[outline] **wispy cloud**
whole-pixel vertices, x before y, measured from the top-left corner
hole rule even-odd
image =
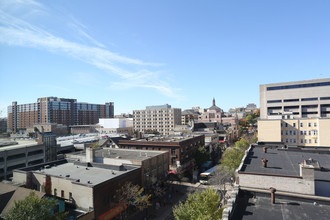
[[[171,97],[180,97],[177,94],[177,89],[171,87],[166,81],[161,79],[162,75],[161,71],[153,71],[149,69],[162,66],[164,64],[144,62],[138,59],[134,59],[117,54],[105,49],[104,45],[93,38],[88,33],[88,28],[82,24],[72,16],[70,25],[76,33],[92,42],[95,46],[89,46],[71,41],[52,34],[48,31],[35,25],[23,20],[13,14],[8,13],[11,4],[6,1],[0,8],[0,43],[9,45],[25,47],[32,47],[60,54],[67,55],[104,70],[109,73],[119,76],[122,80],[111,84],[113,88],[120,86],[121,89],[125,88],[140,87],[149,88],[157,90],[164,95]],[[43,5],[33,0],[25,1],[15,0],[12,4],[16,11],[19,6],[33,10],[47,10]]]
[[[88,31],[88,28],[72,16],[71,17],[71,22],[68,23],[69,26],[78,34],[84,38],[88,39],[88,40],[94,44],[99,47],[105,48],[105,46],[101,43],[96,40],[87,33],[86,31]]]

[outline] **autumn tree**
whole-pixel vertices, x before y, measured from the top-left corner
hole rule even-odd
[[[17,201],[15,201],[14,207],[9,210],[9,211],[4,217],[5,220],[29,219],[48,220],[62,220],[67,219],[67,212],[60,212],[54,213],[55,207],[56,207],[56,203],[53,199],[40,198],[34,193],[36,192],[31,191],[29,195],[23,200]]]
[[[217,219],[221,219],[222,215],[222,209],[220,209],[220,196],[217,191],[211,188],[208,188],[201,192],[196,191],[188,196],[187,200],[183,203],[181,202],[173,208],[173,212],[175,219],[180,220],[185,220],[198,219],[202,220]]]
[[[130,182],[124,184],[117,192],[116,196],[119,202],[120,203],[124,203],[129,207],[133,207],[142,210],[146,208],[151,205],[151,195],[147,194],[144,193],[144,188],[141,187],[137,185],[135,185]]]

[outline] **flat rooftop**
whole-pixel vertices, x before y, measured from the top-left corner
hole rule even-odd
[[[300,176],[300,169],[299,164],[303,163],[305,159],[306,160],[311,159],[318,161],[320,165],[323,169],[319,170],[315,170],[315,180],[325,180],[330,181],[330,154],[328,154],[323,150],[319,150],[312,151],[312,149],[309,149],[310,153],[306,150],[284,149],[277,147],[268,147],[267,153],[263,153],[263,147],[259,146],[253,146],[248,153],[240,172],[247,172],[265,174],[296,176]],[[263,168],[261,160],[263,158],[269,159],[268,160],[267,168]]]
[[[238,198],[236,201],[236,207],[234,211],[232,219],[257,220],[276,220],[281,219],[285,220],[300,219],[328,220],[330,211],[330,204],[327,202],[321,202],[315,201],[317,205],[314,205],[314,201],[312,200],[294,198],[290,197],[278,196],[275,197],[275,204],[271,204],[271,198],[270,194],[260,194],[244,191],[240,193]]]
[[[131,171],[139,168],[130,166],[128,170],[126,166],[99,165],[101,167],[96,167],[94,163],[92,166],[86,166],[86,164],[75,163],[69,162],[63,162],[65,163],[60,163],[49,165],[45,165],[43,169],[29,170],[38,173],[70,179],[72,182],[76,182],[80,184],[91,185],[89,186],[94,186],[103,182],[117,177],[123,174],[129,173]]]
[[[1,141],[0,144],[0,152],[3,151],[12,150],[27,147],[32,147],[38,145],[40,145],[34,140],[16,140],[14,141]],[[2,144],[7,146],[3,146],[1,147]]]
[[[150,158],[156,156],[160,155],[166,152],[167,151],[158,151],[144,150],[140,150],[120,149],[116,149],[110,148],[112,149],[96,149],[95,152],[95,156],[98,157],[103,157],[117,159],[127,159],[138,160],[142,161]]]
[[[192,138],[201,136],[204,134],[189,134],[191,135],[180,136],[182,135],[174,136],[159,136],[151,137],[140,139],[134,139],[134,138],[129,141],[136,142],[173,142],[178,143],[182,141],[188,140]]]

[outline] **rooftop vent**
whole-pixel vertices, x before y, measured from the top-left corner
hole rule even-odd
[[[66,175],[65,177],[70,177],[70,175]]]
[[[88,182],[86,183],[91,184],[92,182],[88,180]]]
[[[84,169],[89,170],[89,168],[87,167]]]
[[[76,182],[80,182],[80,179],[77,179]]]

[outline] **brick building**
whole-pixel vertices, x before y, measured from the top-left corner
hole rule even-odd
[[[13,102],[11,106],[8,107],[8,119],[7,130],[10,132],[16,132],[20,129],[25,129],[39,123],[55,123],[67,126],[74,125],[87,125],[99,123],[99,118],[114,118],[114,103],[112,102],[105,103],[104,105],[100,104],[81,103],[74,99],[51,97],[45,97],[43,98],[38,98],[37,103],[22,104],[18,105],[17,102]]]
[[[169,152],[168,156],[168,160],[170,169],[175,171],[180,167],[182,167],[184,171],[188,171],[193,169],[195,162],[194,156],[199,146],[205,146],[205,139],[204,135],[199,135],[197,136],[189,136],[183,137],[185,136],[167,137],[169,138],[157,137],[144,139],[134,140],[119,140],[118,145],[121,148],[131,149],[148,150],[166,151]]]

